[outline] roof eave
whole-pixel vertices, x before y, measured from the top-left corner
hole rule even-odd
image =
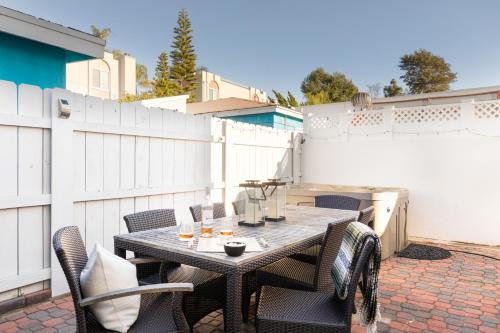
[[[52,45],[60,48],[89,56],[93,58],[103,58],[104,52],[105,41],[89,34],[73,29],[65,27],[13,10],[0,6],[0,31],[46,44]]]

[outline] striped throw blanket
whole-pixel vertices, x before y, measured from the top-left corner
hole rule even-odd
[[[378,276],[381,259],[381,247],[379,238],[371,228],[364,224],[358,222],[354,222],[349,224],[346,229],[338,255],[331,270],[331,274],[335,285],[336,291],[340,299],[346,299],[348,295],[348,288],[357,260],[360,256],[363,245],[368,237],[374,238],[375,246],[368,260],[367,275],[366,285],[363,291],[363,301],[359,313],[360,321],[361,325],[367,326],[367,332],[376,332],[376,321],[380,318],[380,314],[377,302],[378,282]]]

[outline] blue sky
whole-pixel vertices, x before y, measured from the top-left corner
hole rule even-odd
[[[90,31],[90,24],[113,29],[108,44],[109,49],[117,48],[130,53],[147,66],[152,77],[157,57],[161,51],[170,51],[173,30],[179,9],[186,8],[190,15],[194,30],[194,42],[198,57],[198,65],[203,65],[226,78],[265,89],[269,94],[273,88],[283,92],[290,90],[301,100],[300,83],[311,70],[321,66],[330,71],[342,71],[363,91],[368,84],[379,83],[383,85],[402,74],[398,68],[399,57],[418,48],[424,48],[445,58],[458,74],[458,81],[452,85],[453,89],[496,85],[500,84],[500,19],[500,0],[428,0],[410,1],[400,0],[332,1],[256,0],[252,1],[226,0],[197,1],[157,0],[132,1],[128,0],[0,0],[0,4],[39,17],[84,31]]]

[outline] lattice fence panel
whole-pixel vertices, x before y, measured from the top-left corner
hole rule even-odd
[[[332,126],[332,120],[330,117],[326,116],[314,116],[309,119],[309,125],[311,129],[324,129],[331,128]]]
[[[461,116],[461,109],[460,105],[442,105],[438,106],[432,106],[404,108],[395,110],[393,115],[394,123],[399,124],[430,123],[435,122],[441,122],[458,121]]]
[[[383,118],[383,113],[379,112],[371,111],[367,111],[369,112],[356,113],[352,115],[351,120],[351,125],[354,127],[379,126],[383,125],[384,117]]]
[[[496,102],[492,102],[476,103],[474,106],[474,117],[478,119],[489,119],[500,118],[500,101],[494,101]]]

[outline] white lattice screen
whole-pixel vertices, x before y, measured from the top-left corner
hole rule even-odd
[[[420,107],[413,107],[409,108],[395,109],[393,115],[394,123],[399,124],[403,124],[426,123],[435,122],[456,121],[460,119],[461,115],[461,109],[460,105],[451,104],[451,105],[428,106]]]
[[[476,103],[474,106],[474,117],[480,119],[485,119],[500,118],[500,101],[495,101],[493,102],[486,102]]]
[[[322,117],[312,116],[309,121],[309,125],[311,128],[312,129],[322,129],[331,128],[332,126],[332,121],[329,116]]]
[[[379,126],[383,124],[384,119],[383,114],[382,112],[370,111],[366,111],[368,112],[358,112],[352,115],[351,120],[351,125],[355,127],[375,126]]]

